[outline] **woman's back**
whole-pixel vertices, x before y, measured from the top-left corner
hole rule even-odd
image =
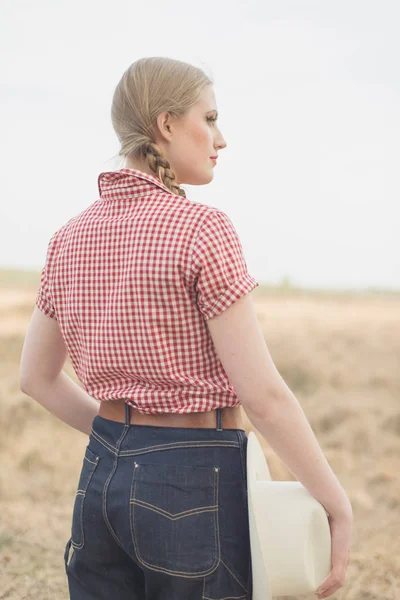
[[[124,397],[143,412],[200,412],[240,403],[216,353],[205,322],[222,311],[259,284],[248,272],[238,236],[229,218],[217,208],[194,202],[173,193],[154,177],[137,170],[124,168],[118,171],[101,173],[98,179],[100,198],[58,230],[51,240],[36,303],[43,312],[56,317],[77,376],[88,393],[100,401]]]

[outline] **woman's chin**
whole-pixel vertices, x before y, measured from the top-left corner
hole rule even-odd
[[[201,175],[198,175],[190,177],[187,181],[181,182],[184,184],[196,186],[197,185],[205,185],[209,183],[213,180],[214,176],[214,173],[212,169],[210,171],[202,173]]]

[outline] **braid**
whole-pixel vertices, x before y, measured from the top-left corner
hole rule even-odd
[[[142,145],[142,151],[144,156],[147,160],[150,167],[165,186],[176,194],[186,198],[186,193],[180,186],[174,183],[175,175],[171,169],[169,163],[162,155],[159,148],[155,143],[148,141]]]

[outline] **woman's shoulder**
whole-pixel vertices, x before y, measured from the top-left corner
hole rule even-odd
[[[190,214],[191,219],[192,218],[196,225],[200,225],[206,221],[210,222],[214,220],[221,221],[230,220],[229,216],[220,208],[212,204],[206,204],[201,202],[189,200],[186,205],[186,207]]]

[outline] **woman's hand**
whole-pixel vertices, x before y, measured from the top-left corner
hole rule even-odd
[[[343,514],[342,512],[339,514],[329,514],[328,517],[331,533],[331,543],[332,553],[331,557],[332,567],[327,579],[321,584],[316,593],[318,599],[326,598],[335,593],[338,589],[344,585],[346,571],[349,562],[350,550],[352,538],[352,527],[353,519],[352,512]]]

